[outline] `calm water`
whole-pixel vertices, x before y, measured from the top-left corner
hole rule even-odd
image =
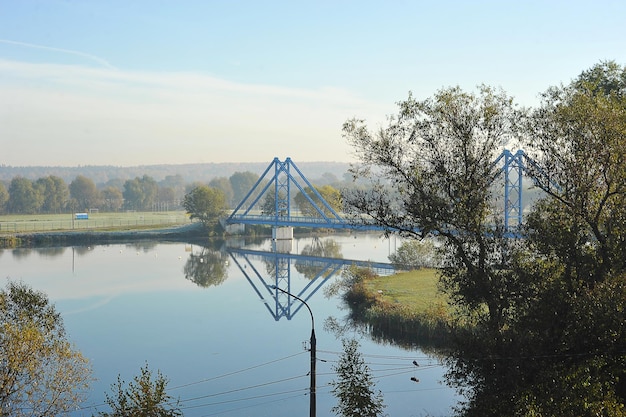
[[[338,300],[324,296],[324,288],[337,276],[315,278],[319,265],[306,265],[297,260],[279,260],[279,265],[256,254],[231,254],[190,244],[146,242],[136,244],[35,249],[6,250],[0,253],[0,264],[5,277],[22,281],[46,293],[61,313],[70,338],[81,352],[91,360],[96,378],[90,398],[73,416],[88,416],[108,409],[103,406],[104,396],[119,375],[127,382],[147,363],[152,370],[160,370],[170,380],[168,393],[180,399],[185,416],[306,416],[309,409],[309,353],[302,344],[310,339],[311,315],[295,300],[277,296],[266,286],[276,284],[306,299],[314,314],[317,339],[317,416],[330,416],[336,402],[328,384],[335,376],[332,368],[341,353],[341,340],[323,328],[329,316],[341,321],[346,314]],[[443,382],[444,367],[418,350],[407,350],[386,344],[378,344],[355,333],[348,333],[360,341],[362,352],[384,397],[389,416],[449,415],[458,398]],[[292,254],[307,251],[330,238],[337,243],[344,258],[384,262],[399,243],[372,235],[334,236],[319,240],[308,238],[294,240]],[[268,240],[245,248],[271,252],[272,242]],[[421,365],[417,368],[411,363],[415,360]]]

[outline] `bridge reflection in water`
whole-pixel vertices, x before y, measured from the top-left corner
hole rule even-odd
[[[387,263],[328,257],[303,255],[274,251],[270,252],[256,250],[228,248],[228,253],[252,287],[276,322],[285,316],[289,321],[303,308],[303,304],[287,293],[293,294],[307,302],[326,282],[346,268],[353,266],[366,267],[371,269],[380,275],[389,275],[395,271],[393,265]],[[293,289],[291,279],[292,267],[307,271],[305,274],[309,280],[302,290],[297,291]],[[265,271],[260,271],[253,261],[261,260],[265,265]]]

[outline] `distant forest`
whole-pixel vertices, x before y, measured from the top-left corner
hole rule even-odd
[[[158,182],[169,176],[181,176],[185,183],[207,183],[215,178],[224,177],[229,177],[236,172],[251,172],[260,176],[272,161],[265,163],[223,163],[171,164],[137,166],[129,167],[107,166],[85,166],[71,167],[49,166],[34,166],[16,167],[0,165],[0,181],[7,184],[15,177],[23,177],[34,181],[38,179],[52,175],[62,178],[68,184],[80,175],[90,179],[99,186],[113,180],[125,181],[146,175],[153,178]],[[349,167],[349,163],[329,162],[301,162],[293,161],[306,177],[313,182],[330,174],[340,181],[344,180]]]
[[[223,190],[227,205],[234,208],[246,195],[263,174],[266,181],[275,175],[275,162],[266,163],[224,163],[167,165],[151,165],[131,167],[97,166],[62,167],[10,167],[0,166],[0,213],[17,214],[62,213],[70,208],[74,211],[89,211],[94,210],[114,212],[122,209],[164,211],[182,209],[184,196],[200,184]],[[312,185],[338,187],[350,183],[349,164],[330,162],[309,162],[295,165]],[[294,178],[301,178],[299,173],[293,172]]]

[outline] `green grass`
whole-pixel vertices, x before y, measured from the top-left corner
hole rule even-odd
[[[348,300],[354,300],[351,305],[356,313],[357,320],[367,324],[369,331],[376,337],[382,337],[387,340],[392,340],[402,346],[445,347],[450,343],[453,329],[455,325],[447,297],[438,290],[439,273],[433,269],[422,269],[389,276],[366,276],[351,288],[348,294]]]
[[[68,213],[62,214],[9,215],[0,215],[0,233],[41,232],[52,231],[76,230],[146,228],[189,223],[189,218],[184,211],[171,211],[169,212],[125,212],[103,213],[91,213],[88,220],[75,220],[73,214]]]
[[[364,282],[365,288],[369,294],[373,295],[383,304],[390,306],[397,305],[408,311],[415,313],[424,313],[430,311],[435,306],[447,305],[447,299],[445,295],[439,292],[437,286],[439,281],[436,269],[421,269],[412,271],[399,273],[391,276],[384,276],[368,279]]]

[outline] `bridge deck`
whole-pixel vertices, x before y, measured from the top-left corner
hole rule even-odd
[[[268,225],[279,227],[301,227],[318,228],[341,229],[372,230],[383,230],[381,226],[364,224],[353,224],[343,219],[310,217],[300,216],[284,216],[278,217],[271,215],[251,215],[253,214],[239,215],[235,214],[226,219],[226,224],[245,224]]]

